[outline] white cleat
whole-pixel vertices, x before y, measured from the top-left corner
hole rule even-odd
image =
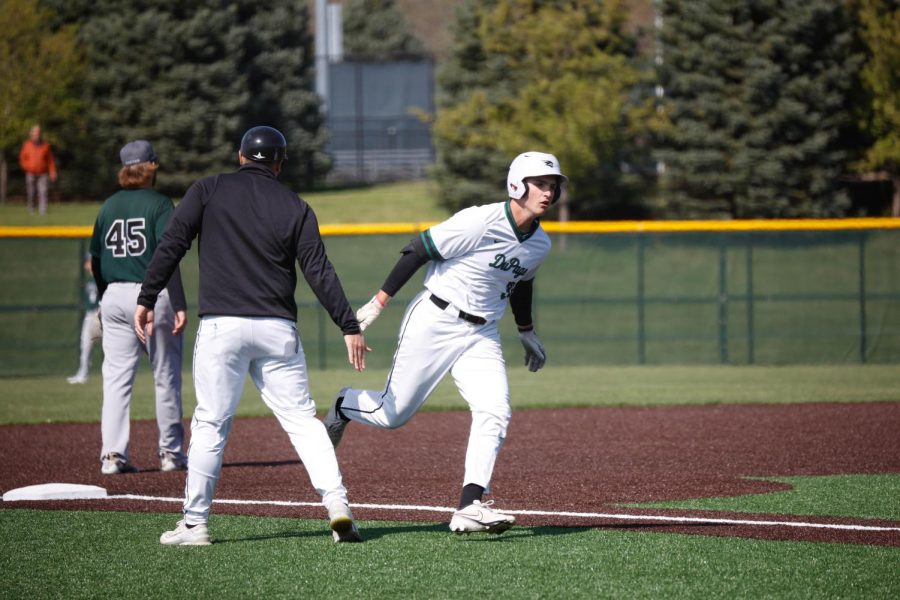
[[[112,452],[102,458],[101,474],[109,475],[140,472],[138,468],[121,454]]]
[[[186,523],[183,519],[178,522],[175,530],[164,532],[160,538],[160,543],[164,545],[211,545],[207,524],[199,524],[188,528]]]
[[[67,378],[67,382],[70,384],[86,384],[88,381],[88,376],[75,375]]]
[[[160,452],[160,470],[164,472],[179,471],[187,470],[187,461],[185,457],[171,452]]]
[[[495,534],[500,534],[512,527],[515,523],[515,517],[491,508],[493,500],[483,503],[476,500],[470,505],[455,512],[450,522],[450,531],[459,534],[478,532],[485,532]]]
[[[332,530],[333,539],[335,543],[351,543],[363,541],[361,536],[354,521],[352,513],[348,505],[339,501],[335,501],[328,507],[329,519],[329,525]]]

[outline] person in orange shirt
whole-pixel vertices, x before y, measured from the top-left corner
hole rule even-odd
[[[55,182],[57,178],[57,170],[50,145],[41,138],[41,126],[35,124],[30,131],[30,136],[22,146],[19,157],[19,163],[26,176],[27,201],[29,210],[32,214],[35,209],[35,196],[37,193],[38,203],[38,209],[41,215],[46,214],[48,202],[48,182]]]

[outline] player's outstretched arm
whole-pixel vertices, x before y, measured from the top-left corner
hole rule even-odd
[[[359,322],[361,331],[365,331],[368,326],[379,316],[384,308],[390,300],[391,297],[381,289],[377,294],[364,305],[357,310],[356,317]]]

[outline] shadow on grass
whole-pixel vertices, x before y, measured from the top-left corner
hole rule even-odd
[[[222,537],[214,535],[211,536],[214,544],[225,544],[251,542],[265,541],[279,539],[302,538],[316,538],[327,535],[330,539],[331,534],[331,530],[313,531],[304,531],[291,530],[287,531],[275,532],[266,534],[237,537]]]
[[[501,534],[492,534],[481,532],[466,534],[455,534],[449,531],[447,523],[423,523],[416,524],[361,526],[360,531],[364,541],[374,541],[385,537],[415,533],[429,533],[446,535],[464,543],[511,543],[539,536],[550,536],[565,535],[584,532],[596,528],[592,527],[516,527]],[[213,536],[213,543],[221,544],[253,542],[277,539],[330,537],[330,530],[324,529],[320,531],[304,531],[288,530],[266,534],[234,537],[224,537]]]
[[[514,527],[501,534],[492,534],[484,532],[477,532],[466,534],[456,534],[450,531],[448,522],[433,524],[419,524],[367,527],[360,529],[362,535],[365,540],[372,540],[391,535],[422,532],[446,534],[462,542],[484,543],[511,542],[536,536],[546,536],[565,535],[587,531],[594,528],[590,527]]]

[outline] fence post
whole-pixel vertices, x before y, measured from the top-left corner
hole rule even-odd
[[[356,63],[354,68],[355,102],[354,106],[355,116],[355,138],[357,181],[365,181],[365,133],[364,131],[365,123],[363,97],[363,71],[361,63]]]
[[[720,363],[725,364],[729,363],[728,348],[728,333],[727,320],[728,316],[727,305],[728,300],[727,289],[727,241],[725,233],[719,233],[719,284],[718,305],[719,339]]]
[[[638,363],[642,365],[646,363],[645,346],[645,257],[646,233],[637,233],[637,294],[638,346]]]
[[[859,295],[859,312],[860,334],[860,362],[865,364],[867,360],[866,351],[867,341],[866,300],[865,261],[866,232],[861,232],[858,239],[859,275],[859,287],[858,291]]]
[[[747,234],[746,264],[746,271],[747,283],[746,287],[747,333],[747,341],[748,363],[752,365],[755,361],[754,328],[754,290],[753,267],[753,239],[752,234]]]
[[[88,276],[84,268],[85,256],[88,250],[90,240],[85,238],[80,238],[78,247],[79,251],[78,258],[78,289],[79,309],[77,313],[76,329],[77,333],[75,339],[79,340],[78,345],[80,349],[80,341],[82,325],[85,313],[88,308],[85,304],[86,300],[84,291]]]

